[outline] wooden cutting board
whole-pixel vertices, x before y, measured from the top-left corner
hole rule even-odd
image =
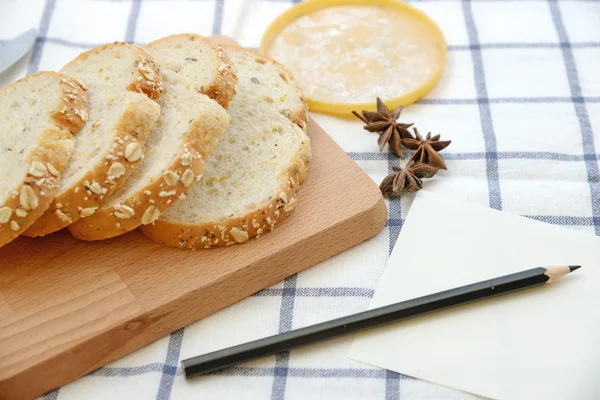
[[[257,240],[226,248],[193,252],[165,247],[152,242],[136,231],[114,239],[98,242],[78,242],[67,232],[60,232],[41,239],[20,238],[0,250],[0,399],[30,398],[54,389],[183,327],[372,237],[382,229],[387,219],[387,209],[377,186],[312,119],[308,129],[312,144],[313,157],[307,180],[301,188],[293,215],[273,231]]]

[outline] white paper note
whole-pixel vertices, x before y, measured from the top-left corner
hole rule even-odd
[[[540,266],[557,265],[583,265],[580,269],[555,283],[443,311],[368,331],[357,335],[350,351],[350,358],[407,375],[479,395],[499,399],[575,399],[582,400],[600,399],[600,238],[422,191],[416,196],[371,304],[373,308]]]

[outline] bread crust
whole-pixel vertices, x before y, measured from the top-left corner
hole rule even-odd
[[[26,162],[28,166],[29,173],[24,181],[10,193],[6,193],[7,197],[0,205],[0,227],[0,247],[12,241],[30,226],[47,210],[59,188],[61,180],[61,175],[68,163],[74,148],[74,142],[72,134],[82,128],[87,118],[87,90],[79,81],[55,72],[39,72],[20,80],[0,91],[0,95],[8,89],[29,80],[35,80],[39,75],[48,74],[54,76],[59,80],[59,89],[55,110],[50,114],[51,122],[57,127],[48,129],[41,133],[38,139],[38,146],[31,151]],[[10,210],[10,217],[6,217]],[[34,168],[34,163],[39,168]]]
[[[87,107],[87,89],[83,83],[76,79],[60,74],[62,77],[60,81],[61,92],[59,96],[59,106],[55,112],[51,115],[55,124],[65,128],[71,132],[76,132],[83,128],[88,118]]]
[[[290,215],[297,204],[297,194],[299,187],[305,180],[309,169],[311,154],[310,139],[306,135],[287,169],[283,171],[280,177],[280,188],[276,196],[250,212],[223,220],[206,222],[201,224],[190,224],[168,220],[159,219],[148,225],[144,225],[140,227],[143,234],[150,239],[161,244],[173,247],[192,250],[217,248],[245,242],[252,238],[257,238],[270,231]],[[289,71],[277,62],[254,51],[240,48],[235,46],[224,46],[234,51],[245,51],[274,64],[293,81],[302,101],[302,106],[288,115],[282,114],[290,119],[305,132],[307,128],[307,110],[302,90]]]
[[[143,146],[160,114],[160,106],[153,99],[159,98],[163,91],[161,78],[158,65],[146,51],[137,46],[119,42],[101,46],[83,53],[62,69],[78,61],[85,61],[90,54],[101,52],[111,48],[117,49],[126,46],[137,54],[137,58],[131,84],[123,90],[140,93],[126,107],[114,130],[112,145],[99,162],[80,179],[56,197],[45,213],[22,234],[31,237],[44,236],[64,228],[85,215],[95,212],[96,208],[122,185],[142,159],[128,160],[126,154],[128,146],[139,146],[143,157]]]
[[[219,65],[217,68],[217,78],[212,85],[204,89],[205,94],[219,103],[223,108],[227,109],[230,102],[235,96],[238,79],[234,66],[221,46],[217,45],[212,47],[214,47],[217,57],[220,61]]]
[[[108,206],[101,205],[92,216],[82,218],[70,225],[68,229],[76,238],[89,241],[106,239],[123,234],[140,226],[154,222],[160,214],[175,204],[178,199],[184,198],[204,171],[206,165],[205,161],[216,146],[229,121],[229,119],[222,121],[220,128],[207,130],[200,120],[194,121],[189,130],[184,136],[179,153],[160,178],[150,183],[117,204]],[[221,65],[217,66],[217,78],[208,88],[213,91],[212,95],[221,99],[220,104],[228,104],[235,94],[235,86],[237,82],[237,76],[231,62],[221,48],[215,49]],[[213,47],[203,36],[189,34],[182,34],[166,37],[158,40],[147,45],[148,49],[158,42],[184,40],[201,40]],[[129,207],[130,211],[124,213],[116,211],[123,206]],[[190,175],[194,181],[189,183]]]

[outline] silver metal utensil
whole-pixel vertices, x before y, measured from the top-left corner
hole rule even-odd
[[[0,74],[1,74],[26,55],[33,46],[36,40],[37,33],[37,29],[31,29],[12,39],[5,42],[0,46]]]

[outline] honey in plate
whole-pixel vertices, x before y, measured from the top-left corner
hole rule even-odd
[[[299,17],[284,27],[274,39],[267,50],[269,55],[285,65],[296,75],[308,97],[318,101],[337,103],[371,103],[378,96],[384,99],[396,98],[418,89],[432,79],[444,62],[438,37],[431,34],[431,27],[423,21],[393,8],[361,5],[346,5],[321,9]]]

